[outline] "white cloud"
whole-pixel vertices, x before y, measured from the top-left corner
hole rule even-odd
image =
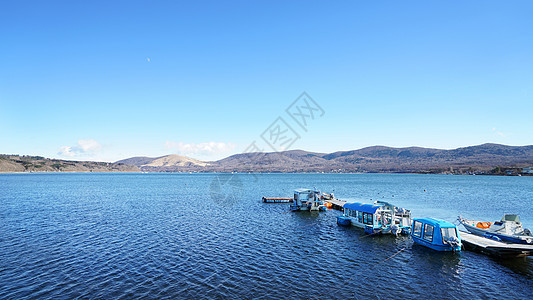
[[[87,140],[79,140],[78,143],[78,148],[83,152],[95,152],[101,149],[101,145],[96,141],[91,139]]]
[[[504,137],[505,137],[507,136],[503,133],[499,131],[495,128],[492,128],[492,131],[499,136]]]
[[[62,146],[60,149],[59,155],[71,157],[75,156],[75,154],[76,153],[72,152],[72,147],[68,146]]]
[[[61,146],[58,154],[62,156],[72,157],[76,156],[85,155],[93,155],[97,153],[101,149],[101,145],[96,141],[92,139],[86,140],[79,140],[76,146]]]
[[[207,156],[220,154],[229,152],[233,150],[237,145],[231,143],[217,142],[193,143],[188,143],[167,141],[165,144],[166,148],[171,149],[175,149],[178,154],[187,155],[198,155]]]

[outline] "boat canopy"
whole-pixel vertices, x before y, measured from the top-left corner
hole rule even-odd
[[[297,189],[293,192],[296,193],[314,193],[315,191],[316,190],[301,188]]]
[[[453,224],[449,222],[432,218],[418,218],[414,220],[416,221],[420,221],[423,223],[429,224],[437,227],[444,228],[453,228],[457,227]]]
[[[374,214],[379,208],[383,206],[384,205],[380,205],[368,204],[353,202],[355,203],[347,203],[342,207],[349,209],[357,211],[359,211],[367,213]]]

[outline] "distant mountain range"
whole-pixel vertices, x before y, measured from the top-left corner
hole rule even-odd
[[[295,150],[279,152],[238,154],[216,161],[201,161],[178,155],[170,155],[156,158],[142,157],[135,157],[119,161],[115,163],[135,166],[146,172],[352,172],[415,173],[443,173],[494,172],[493,169],[499,167],[516,169],[533,166],[533,146],[510,146],[495,144],[484,144],[480,145],[449,150],[416,147],[398,148],[379,146],[369,147],[357,150],[329,153],[317,153],[300,150]]]
[[[155,158],[145,157],[134,157],[118,161],[114,163],[73,161],[52,159],[36,156],[0,155],[0,172],[191,172],[324,172],[333,173],[356,172],[401,173],[506,174],[517,174],[522,172],[524,168],[533,167],[533,146],[508,146],[496,144],[481,145],[448,150],[415,147],[399,148],[376,146],[355,150],[330,153],[319,153],[296,150],[280,152],[236,154],[217,161],[202,161],[179,155],[169,155]]]

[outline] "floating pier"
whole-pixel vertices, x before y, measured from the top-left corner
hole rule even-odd
[[[293,198],[281,197],[262,197],[263,204],[264,203],[291,203],[293,202]]]
[[[460,231],[460,236],[465,248],[468,250],[478,251],[485,254],[494,256],[505,257],[520,257],[529,256],[533,255],[533,245],[527,244],[509,244],[487,238],[462,231]]]

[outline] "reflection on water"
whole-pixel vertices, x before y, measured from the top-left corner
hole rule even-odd
[[[515,273],[520,274],[525,276],[531,280],[533,280],[533,265],[531,257],[523,257],[519,258],[504,258],[506,259],[498,258],[492,258],[492,261],[503,266],[507,268],[511,271]]]

